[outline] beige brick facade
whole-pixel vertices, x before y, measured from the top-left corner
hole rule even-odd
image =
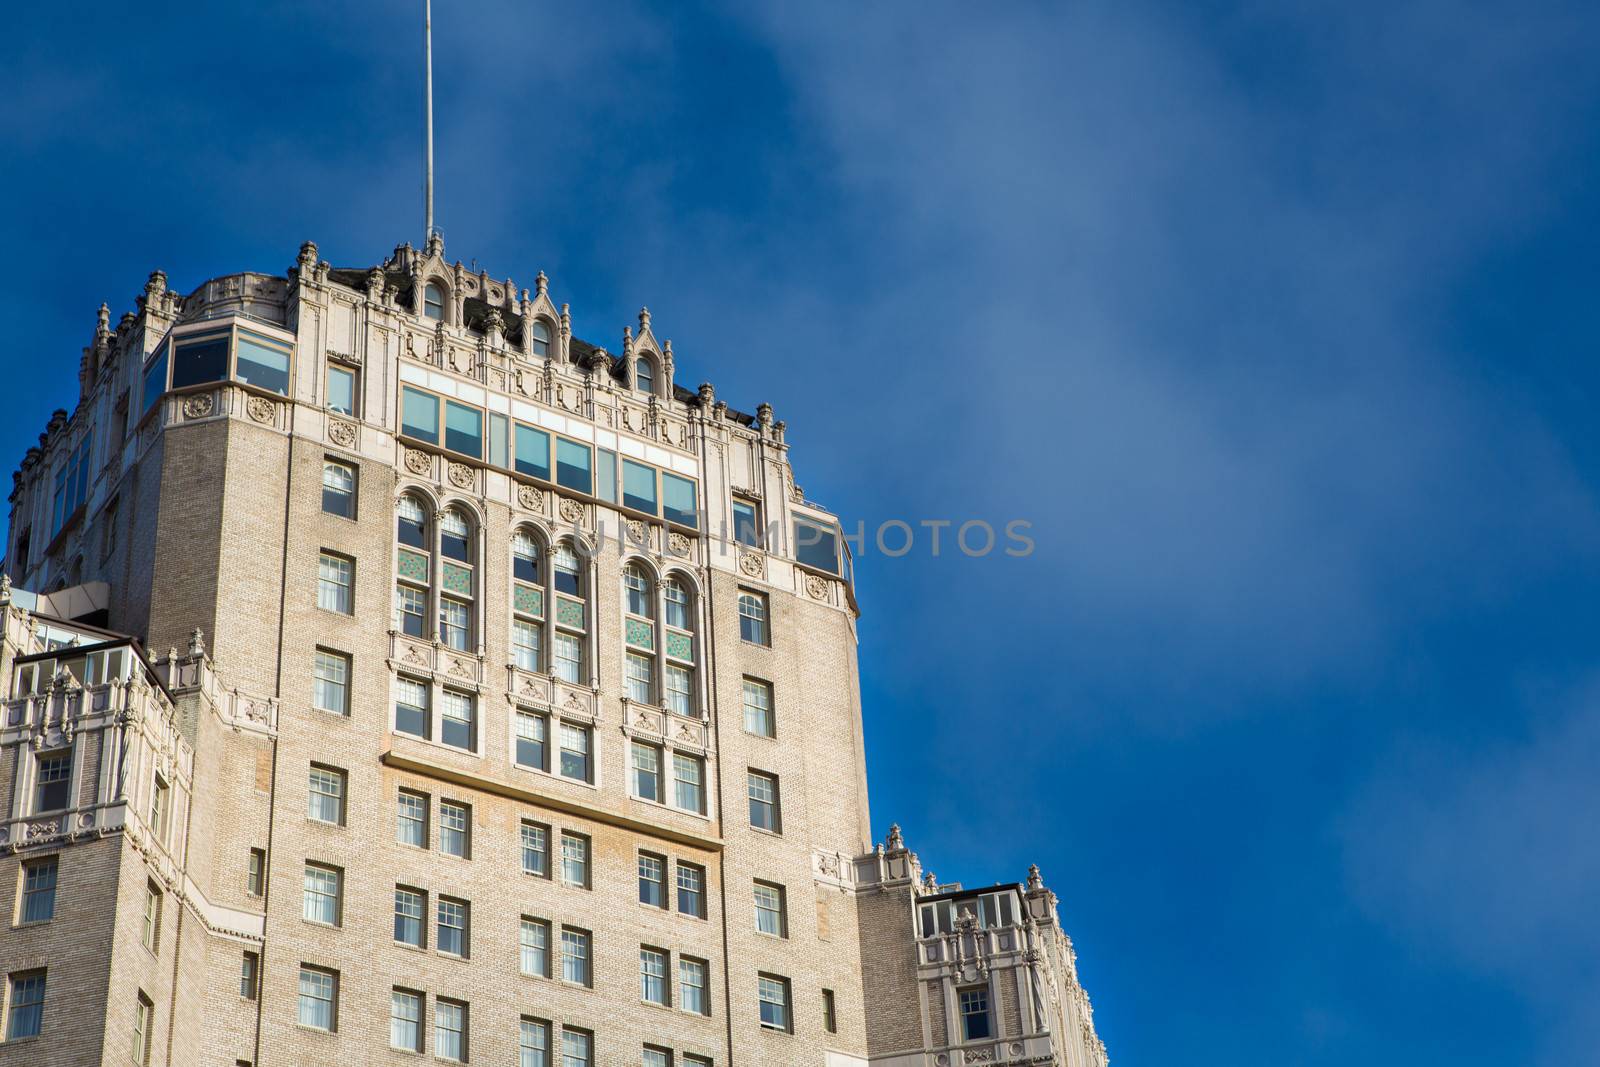
[[[1014,910],[967,914],[975,895],[927,882],[897,836],[872,844],[856,665],[856,604],[836,520],[795,486],[783,427],[764,404],[751,416],[673,382],[674,353],[643,312],[615,355],[575,339],[542,274],[532,292],[446,262],[438,240],[367,270],[334,270],[307,244],[286,276],[232,275],[178,296],[158,271],[116,329],[105,312],[83,359],[78,409],[57,414],[16,475],[1,611],[6,716],[0,728],[0,882],[16,903],[0,939],[0,1064],[130,1064],[279,1067],[456,1060],[477,1064],[947,1066],[978,1062],[1100,1067],[1106,1062],[1048,890],[1014,885]],[[55,863],[51,915],[23,922],[27,871]],[[524,922],[547,932],[547,975],[524,973]],[[397,890],[421,896],[420,946],[397,926]],[[563,933],[582,939],[587,976],[563,976]],[[586,847],[582,884],[567,884],[563,839]],[[68,764],[73,788],[63,805],[39,790]],[[946,928],[922,930],[921,908],[945,900]],[[401,820],[402,797],[427,813],[419,831]],[[760,535],[740,537],[739,507],[759,515]],[[548,1061],[518,1043],[547,1031]],[[835,551],[806,542],[810,529],[832,530]],[[541,866],[524,826],[545,835]]]

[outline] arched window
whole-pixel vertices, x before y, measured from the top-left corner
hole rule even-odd
[[[673,576],[664,583],[665,622],[664,637],[664,686],[668,710],[683,717],[697,714],[695,696],[695,673],[696,657],[692,593],[682,578]]]
[[[425,288],[424,301],[424,315],[429,318],[442,321],[444,317],[444,293],[438,284],[429,282]]]
[[[535,319],[531,327],[532,347],[533,353],[537,356],[544,357],[549,355],[551,342],[551,331],[547,322],[542,319]]]
[[[411,494],[404,494],[397,501],[396,533],[398,545],[397,552],[394,628],[409,637],[426,638],[426,620],[433,565],[431,542],[428,536],[427,510],[419,498]]]
[[[561,541],[556,547],[553,563],[553,583],[555,595],[555,613],[552,652],[552,673],[569,683],[586,685],[587,675],[585,651],[588,625],[587,583],[584,577],[585,564],[579,557],[569,541]]]
[[[635,386],[638,391],[645,393],[654,393],[654,366],[651,359],[641,355],[635,359]]]
[[[625,671],[626,693],[630,700],[647,704],[655,704],[656,640],[653,584],[641,564],[631,561],[623,570],[625,597]]]
[[[441,513],[439,546],[442,559],[440,579],[439,626],[439,640],[449,648],[466,651],[472,648],[472,622],[475,586],[471,527],[461,510],[450,508]]]
[[[546,593],[544,587],[541,546],[526,529],[516,531],[512,544],[512,570],[513,574],[512,605],[513,610],[512,645],[515,665],[521,669],[536,672],[543,671],[543,635]]]

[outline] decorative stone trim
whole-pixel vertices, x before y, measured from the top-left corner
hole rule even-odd
[[[565,521],[575,524],[580,524],[584,523],[586,511],[583,505],[579,502],[570,498],[563,497],[560,502],[559,509],[560,517]]]
[[[689,556],[691,545],[690,539],[683,533],[674,531],[668,537],[668,549],[673,555],[684,557]]]
[[[465,464],[452,462],[448,466],[448,479],[454,486],[464,489],[470,489],[474,486],[475,478],[473,469]]]
[[[829,592],[829,583],[820,576],[813,574],[807,574],[805,582],[806,590],[809,596],[817,600],[827,600]]]
[[[539,487],[526,484],[520,484],[517,491],[517,499],[521,506],[532,511],[543,513],[545,509],[545,494]]]
[[[739,557],[739,568],[745,574],[754,578],[762,578],[765,574],[765,561],[761,555],[748,549],[741,549]]]
[[[185,397],[182,407],[183,414],[186,419],[199,419],[211,415],[214,409],[214,399],[211,393],[196,393]]]
[[[328,435],[331,441],[340,446],[347,448],[354,448],[357,440],[357,430],[354,424],[343,420],[335,419],[330,419],[328,427]]]
[[[432,458],[428,453],[414,449],[406,449],[404,459],[405,466],[408,471],[419,476],[430,476],[432,472]]]
[[[275,420],[276,406],[273,401],[261,396],[252,395],[246,399],[246,413],[253,421],[264,424],[270,424]]]

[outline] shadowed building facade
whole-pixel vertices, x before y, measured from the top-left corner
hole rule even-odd
[[[1038,879],[970,891],[926,877],[896,830],[875,847],[868,816],[850,558],[836,519],[796,485],[782,423],[676,384],[674,353],[643,310],[614,353],[575,338],[542,273],[531,291],[447,261],[436,237],[368,269],[332,269],[308,242],[285,275],[229,274],[180,296],[159,271],[114,328],[105,307],[81,363],[78,407],[56,413],[16,474],[0,613],[0,883],[13,910],[0,934],[0,1065],[137,1064],[273,1067],[431,1061],[528,1065],[1104,1065],[1105,1058],[1051,894]]]

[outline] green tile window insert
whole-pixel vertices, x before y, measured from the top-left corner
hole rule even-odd
[[[675,659],[692,662],[693,658],[693,640],[691,635],[668,630],[666,634],[666,651],[668,656]]]
[[[626,640],[629,645],[648,650],[654,650],[654,637],[653,628],[649,623],[631,618],[626,620]]]
[[[514,587],[514,610],[518,613],[541,617],[544,613],[543,591],[533,587],[519,584]]]
[[[578,628],[582,628],[585,624],[585,611],[584,604],[580,601],[559,597],[557,611],[557,622],[562,625]]]
[[[426,555],[404,548],[399,548],[398,571],[400,576],[409,580],[425,583],[429,580],[428,567],[428,559]]]
[[[472,573],[470,569],[446,561],[443,565],[442,587],[445,591],[465,595],[472,595]]]

